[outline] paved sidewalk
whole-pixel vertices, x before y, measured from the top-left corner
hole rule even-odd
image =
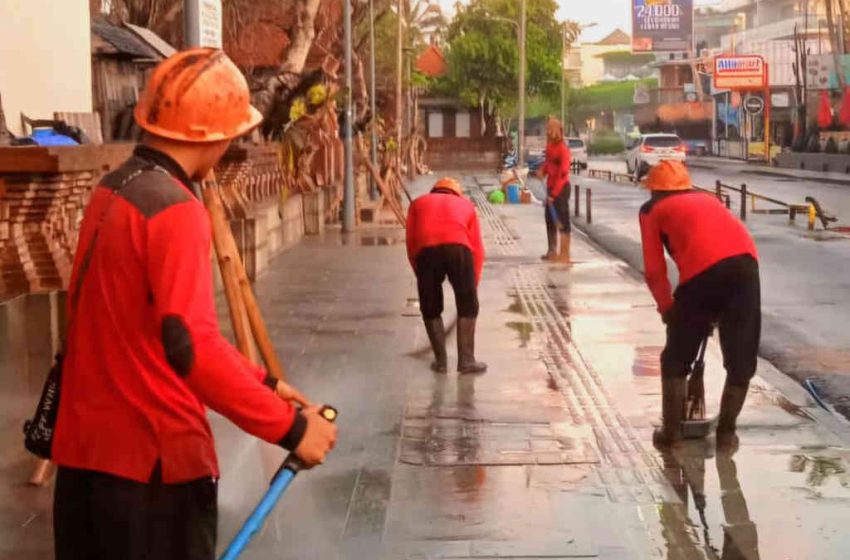
[[[542,264],[538,256],[545,244],[542,210],[538,205],[490,206],[483,196],[495,177],[464,177],[464,185],[479,208],[488,256],[481,287],[477,353],[491,368],[482,376],[436,375],[428,369],[427,341],[418,313],[414,278],[406,262],[402,229],[365,229],[347,237],[333,230],[302,243],[276,260],[256,286],[261,307],[293,382],[313,398],[339,407],[339,444],[325,466],[299,475],[243,558],[395,560],[427,558],[526,558],[678,559],[705,558],[826,559],[846,557],[849,489],[846,428],[826,419],[807,397],[766,364],[742,416],[741,449],[735,456],[716,455],[709,444],[691,443],[674,455],[660,456],[649,444],[652,424],[659,415],[658,353],[664,337],[648,293],[631,268],[576,234],[573,267]],[[222,468],[219,539],[222,549],[265,490],[284,453],[243,434],[213,414]],[[0,498],[30,496],[28,504],[4,502],[0,516],[0,558],[49,559],[49,489],[11,491],[13,470],[4,470]],[[719,350],[711,347],[707,374],[709,409],[716,410],[721,381]],[[422,193],[434,177],[419,180],[412,190]],[[457,357],[450,339],[450,365]]]
[[[850,333],[845,327],[850,307],[847,298],[847,278],[850,273],[850,237],[842,233],[822,231],[808,232],[804,219],[789,225],[787,216],[749,214],[746,223],[759,249],[762,281],[763,327],[761,353],[783,371],[801,382],[812,378],[823,396],[843,414],[850,415]],[[577,221],[579,226],[598,243],[633,266],[635,270],[642,270],[642,253],[638,220],[639,208],[650,197],[646,190],[625,184],[615,184],[582,176],[575,178],[574,182],[593,191],[593,225],[586,225],[583,218]],[[675,282],[675,266],[670,264],[671,279]],[[538,182],[529,182],[533,189],[542,189]],[[732,210],[737,213],[737,203]]]

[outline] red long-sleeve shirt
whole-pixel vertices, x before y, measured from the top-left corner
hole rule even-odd
[[[757,249],[745,226],[735,217],[712,195],[693,190],[657,193],[640,209],[640,220],[646,281],[662,315],[672,307],[673,301],[664,253],[665,246],[675,263],[679,272],[679,285],[683,284],[720,261],[731,257],[748,254],[758,259]]]
[[[543,171],[547,178],[547,188],[548,196],[552,198],[556,198],[560,195],[570,178],[571,154],[568,145],[563,141],[556,143],[547,143]]]
[[[445,244],[459,244],[468,247],[473,254],[476,282],[480,282],[485,255],[478,219],[474,205],[468,200],[448,189],[435,189],[430,193],[417,198],[409,207],[406,229],[407,254],[411,265],[415,269],[415,259],[419,252],[425,248]]]
[[[244,430],[267,441],[294,448],[301,439],[306,425],[304,418],[263,383],[265,372],[248,361],[221,335],[215,314],[211,264],[211,229],[205,209],[186,186],[191,183],[177,163],[162,153],[141,146],[126,164],[104,178],[94,192],[83,221],[68,300],[69,329],[53,455],[58,465],[103,472],[142,482],[148,481],[159,461],[163,482],[174,483],[218,475],[217,458],[204,404],[223,414]]]

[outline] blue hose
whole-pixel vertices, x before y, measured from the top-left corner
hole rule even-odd
[[[808,391],[818,405],[825,410],[830,411],[827,405],[818,393],[817,389],[811,379],[806,379],[803,383],[804,388]]]
[[[264,496],[241,528],[219,560],[234,560],[239,557],[255,534],[260,531],[266,519],[297,473],[289,468],[285,467],[278,472]]]
[[[555,208],[553,203],[548,203],[547,201],[546,205],[551,218],[556,225],[562,225]]]

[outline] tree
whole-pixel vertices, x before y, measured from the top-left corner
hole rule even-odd
[[[509,22],[519,20],[519,4],[512,0],[472,0],[468,6],[458,5],[458,11],[448,30],[446,55],[449,71],[439,87],[444,91],[453,93],[471,105],[479,107],[487,120],[497,116],[510,117],[518,99],[517,87],[519,66],[519,53],[516,27]],[[559,91],[562,45],[561,28],[555,17],[557,6],[554,0],[527,0],[527,94],[554,97]]]

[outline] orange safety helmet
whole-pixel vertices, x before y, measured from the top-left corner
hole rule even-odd
[[[433,189],[447,189],[452,191],[459,195],[463,196],[463,191],[461,186],[454,178],[448,177],[444,177],[439,180],[434,184]]]
[[[670,191],[687,190],[692,188],[692,182],[687,169],[684,163],[676,160],[662,160],[650,169],[643,181],[644,185],[650,190],[655,191]]]
[[[195,48],[176,53],[162,62],[155,68],[134,112],[135,119],[141,128],[154,135],[174,140],[198,143],[213,142],[232,139],[246,134],[262,121],[262,114],[251,105],[248,85],[242,73],[223,51],[209,48]]]

